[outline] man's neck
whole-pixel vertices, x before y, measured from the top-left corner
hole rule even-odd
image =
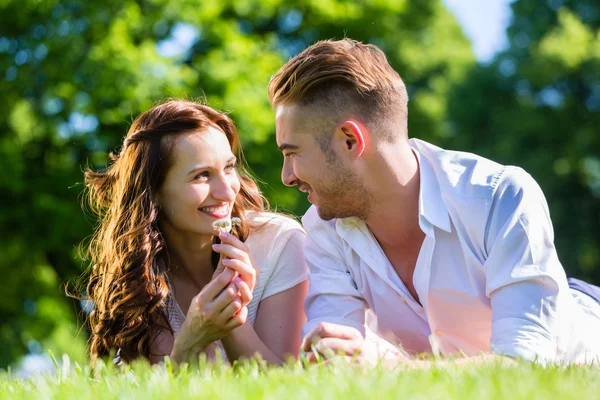
[[[376,195],[376,202],[373,206],[370,214],[365,222],[380,244],[385,247],[407,246],[414,242],[418,242],[419,246],[422,241],[422,232],[419,225],[419,202],[420,182],[419,167],[417,159],[411,148],[407,145],[400,145],[387,151],[379,150],[379,160],[377,164],[377,170],[374,175],[378,177],[372,190]]]

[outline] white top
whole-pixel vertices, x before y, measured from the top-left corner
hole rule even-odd
[[[253,298],[247,306],[248,310],[248,321],[254,326],[260,301],[291,288],[306,280],[307,270],[303,254],[303,249],[305,234],[300,224],[292,219],[277,214],[252,212],[247,215],[251,228],[250,233],[245,243],[249,248],[256,266],[259,270],[256,285],[253,291]],[[174,296],[169,296],[167,310],[171,327],[176,336],[186,318]]]
[[[413,283],[422,305],[415,301],[395,271],[364,221],[355,217],[326,221],[321,220],[313,206],[304,216],[303,223],[308,235],[305,250],[309,272],[310,290],[305,304],[308,322],[304,328],[304,335],[322,321],[354,326],[365,334],[365,322],[377,334],[403,347],[408,353],[437,352],[447,356],[462,350],[467,356],[490,351],[498,354],[538,361],[591,361],[600,355],[600,306],[587,295],[574,296],[568,286],[564,270],[555,251],[553,230],[545,198],[535,180],[520,168],[501,165],[473,154],[444,150],[420,140],[411,139],[410,144],[418,158],[420,167],[419,224],[426,236],[420,250],[414,273]]]

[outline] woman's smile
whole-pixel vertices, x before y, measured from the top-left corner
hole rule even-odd
[[[222,204],[220,205],[208,206],[199,208],[199,211],[205,214],[213,217],[219,219],[225,218],[229,216],[230,210],[229,204]]]

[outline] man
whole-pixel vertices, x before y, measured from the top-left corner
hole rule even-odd
[[[276,113],[277,143],[284,156],[282,181],[308,194],[308,199],[313,205],[302,219],[308,235],[305,254],[310,270],[310,289],[305,304],[307,319],[303,348],[326,356],[340,352],[363,362],[375,362],[387,345],[383,338],[401,346],[409,355],[438,352],[445,356],[491,354],[485,359],[521,358],[546,362],[590,362],[600,355],[600,342],[594,338],[600,331],[600,306],[592,297],[596,288],[579,281],[585,292],[570,289],[553,244],[553,230],[546,201],[537,183],[521,168],[505,166],[472,154],[444,150],[426,142],[408,138],[408,96],[402,79],[390,66],[380,48],[346,39],[318,42],[286,63],[269,82],[269,96]],[[385,358],[393,363],[407,362],[400,352],[387,353]]]

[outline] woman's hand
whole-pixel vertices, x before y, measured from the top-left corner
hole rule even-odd
[[[193,298],[188,310],[186,318],[179,333],[175,339],[171,358],[178,362],[187,361],[189,357],[196,354],[209,344],[226,336],[233,330],[246,322],[248,311],[243,302],[241,291],[245,283],[238,278],[235,270],[226,268],[213,278],[201,291],[198,295]]]
[[[255,286],[258,273],[247,245],[231,234],[221,232],[219,236],[222,243],[213,245],[213,250],[221,255],[221,257],[213,278],[225,270],[229,269],[234,270],[241,279],[237,284],[243,305],[247,305],[252,300],[252,292]]]

